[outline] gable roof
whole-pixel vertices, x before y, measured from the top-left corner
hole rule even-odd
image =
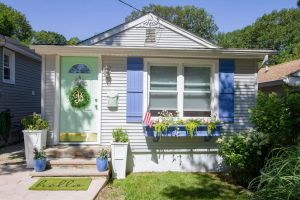
[[[300,59],[296,60],[273,66],[269,67],[267,71],[265,68],[261,68],[258,73],[258,83],[262,83],[267,82],[282,80],[288,76],[300,70]]]
[[[142,16],[130,22],[125,23],[120,25],[101,33],[91,37],[78,43],[78,45],[95,45],[99,44],[108,45],[108,46],[113,44],[115,39],[116,40],[123,35],[119,35],[134,28],[144,28],[148,26],[152,22],[157,29],[162,27],[175,33],[178,37],[182,36],[182,43],[189,43],[188,47],[189,46],[196,48],[207,48],[212,49],[219,48],[218,46],[194,34],[175,25],[151,13],[147,14]],[[173,43],[179,42],[180,41],[174,40]],[[131,46],[139,45],[135,43]],[[122,43],[117,45],[122,46]],[[188,42],[192,42],[195,44],[190,43]],[[115,36],[115,38],[112,37]]]
[[[5,47],[19,53],[36,60],[39,61],[41,61],[41,57],[37,54],[36,55],[35,51],[22,44],[17,40],[11,38],[0,34],[0,47]]]

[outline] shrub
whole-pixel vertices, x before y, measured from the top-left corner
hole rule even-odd
[[[34,113],[33,115],[22,119],[21,122],[25,129],[30,130],[43,130],[48,129],[48,123],[47,121],[42,119],[40,115]]]
[[[273,146],[278,145],[284,145],[284,146],[297,143],[297,139],[300,134],[300,92],[293,92],[287,89],[282,96],[277,95],[276,93],[272,93],[268,95],[261,92],[259,92],[257,99],[257,103],[256,107],[250,110],[251,115],[250,119],[253,124],[257,130],[264,133],[268,135],[271,143]]]
[[[262,133],[258,132],[250,131],[252,132],[245,132],[233,134],[234,135],[223,136],[217,140],[218,146],[218,153],[223,159],[230,173],[237,181],[239,183],[245,186],[248,186],[248,183],[254,178],[259,175],[259,171],[263,166],[264,160],[266,153],[268,145],[268,140],[266,135]]]
[[[11,115],[9,110],[7,110],[0,113],[0,135],[1,139],[5,142],[6,145],[8,142],[8,140],[11,127]]]
[[[128,142],[128,136],[126,132],[121,128],[116,128],[118,129],[114,129],[112,134],[113,134],[114,143],[115,142]]]
[[[258,190],[254,194],[251,199],[254,200],[277,199],[285,199],[289,200],[299,199],[300,197],[300,146],[294,147],[275,149],[271,152],[271,158],[267,162],[264,168],[261,176],[253,180],[250,184],[250,188],[254,188]]]
[[[37,159],[45,159],[46,158],[46,154],[43,148],[39,150],[36,148],[33,149],[34,157],[35,161]]]

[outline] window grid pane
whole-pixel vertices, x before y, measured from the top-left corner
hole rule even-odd
[[[10,80],[10,69],[6,67],[4,67],[4,79],[9,80]]]
[[[176,91],[177,89],[177,67],[161,66],[151,66],[150,71],[150,90],[171,90]]]
[[[5,67],[9,67],[10,65],[9,60],[9,56],[4,54],[4,65]]]

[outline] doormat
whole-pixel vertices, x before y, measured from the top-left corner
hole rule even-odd
[[[41,178],[28,189],[31,190],[51,190],[55,191],[64,190],[81,190],[86,191],[89,187],[90,184],[92,180],[91,178],[50,178],[45,177]]]

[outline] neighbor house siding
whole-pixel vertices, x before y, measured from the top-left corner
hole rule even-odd
[[[114,128],[121,127],[125,129],[128,133],[130,142],[130,148],[132,152],[137,152],[142,153],[157,151],[166,151],[179,152],[183,151],[187,152],[191,150],[195,152],[211,150],[215,150],[216,148],[214,141],[204,142],[203,138],[165,138],[159,142],[153,142],[152,138],[145,137],[143,128],[141,123],[126,123],[126,90],[127,78],[126,67],[127,61],[126,57],[111,57],[105,56],[103,59],[103,66],[111,66],[111,84],[106,84],[105,79],[103,77],[102,90],[101,137],[101,145],[109,145],[112,140],[112,131]],[[250,126],[248,109],[255,105],[256,87],[256,69],[254,61],[250,60],[236,60],[235,74],[234,78],[235,96],[235,123],[233,124],[224,125],[223,132],[229,132],[248,129]],[[107,107],[107,93],[110,91],[117,91],[119,94],[119,102],[117,110],[109,110]]]
[[[2,63],[3,55],[3,48],[1,48],[0,65],[0,112],[7,109],[11,109],[13,127],[16,125],[20,125],[20,121],[22,117],[32,114],[33,112],[40,113],[41,111],[40,106],[41,108],[41,62],[32,59],[16,52],[15,53],[15,84],[3,83],[3,61]]]
[[[56,65],[55,55],[48,55],[46,56],[45,57],[45,77],[44,82],[45,80],[44,87],[45,85],[44,98],[44,114],[46,119],[48,120],[49,126],[48,138],[47,143],[49,144],[53,144],[54,140],[54,136],[53,132],[54,128],[54,119],[55,99],[55,63]]]
[[[137,26],[127,30],[114,35],[101,41],[96,43],[95,45],[108,46],[123,46],[140,47],[149,46],[145,43],[146,35],[146,28]],[[179,48],[203,48],[204,46],[184,36],[165,27],[161,25],[159,26],[161,27],[156,30],[156,41],[155,43],[150,45],[150,46],[157,47],[163,47],[170,48],[174,47]]]

